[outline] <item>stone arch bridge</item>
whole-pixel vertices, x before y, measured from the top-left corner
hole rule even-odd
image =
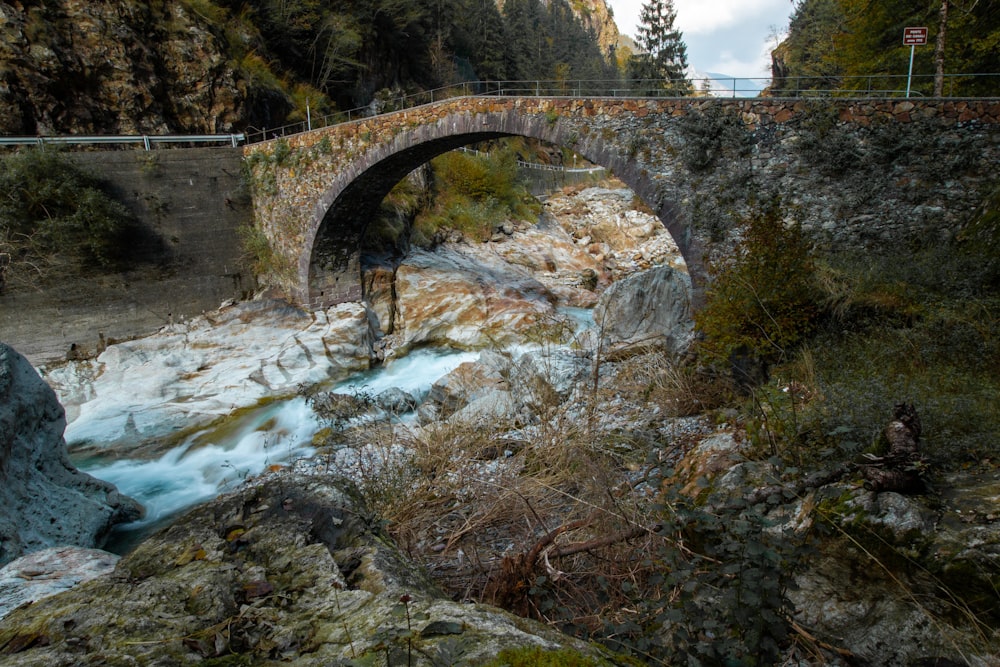
[[[392,187],[414,169],[443,152],[505,135],[530,137],[571,149],[619,177],[657,214],[676,241],[687,264],[698,301],[706,276],[706,261],[714,251],[724,251],[754,200],[779,194],[790,219],[797,220],[818,243],[845,248],[869,248],[911,239],[952,235],[998,181],[1000,162],[1000,100],[882,100],[837,98],[817,100],[764,98],[746,99],[685,98],[681,99],[461,97],[246,146],[244,156],[252,182],[256,226],[270,245],[269,281],[278,283],[299,303],[312,309],[361,298],[359,247],[364,228]]]

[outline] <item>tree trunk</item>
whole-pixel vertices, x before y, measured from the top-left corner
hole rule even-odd
[[[919,440],[921,432],[921,421],[913,405],[904,403],[895,406],[892,421],[885,427],[883,434],[888,446],[888,453],[884,456],[865,455],[868,461],[862,468],[866,488],[875,492],[892,491],[903,493],[922,493],[925,489],[921,473],[926,464],[919,451]]]
[[[944,57],[945,41],[947,25],[947,17],[950,0],[941,0],[941,6],[939,14],[939,23],[935,49],[935,70],[934,87],[933,96],[940,98],[943,94],[944,70]]]

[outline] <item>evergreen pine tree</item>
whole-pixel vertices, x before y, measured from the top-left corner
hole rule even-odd
[[[540,34],[541,27],[536,15],[537,11],[537,0],[505,0],[502,10],[507,39],[505,46],[505,67],[508,77],[514,81],[533,79],[536,70],[534,58],[536,37]]]
[[[690,83],[686,77],[687,62],[686,47],[681,34],[674,26],[676,15],[672,0],[647,0],[641,11],[638,29],[637,42],[641,52],[633,56],[629,65],[629,75],[634,93],[646,95],[687,95],[692,92]]]
[[[455,46],[457,56],[469,58],[479,79],[498,81],[509,78],[507,73],[505,57],[506,38],[504,21],[495,0],[462,0],[455,29],[456,33]]]

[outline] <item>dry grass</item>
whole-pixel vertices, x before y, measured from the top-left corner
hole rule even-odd
[[[614,381],[607,384],[609,391],[629,397],[633,401],[658,406],[666,417],[681,417],[708,413],[732,401],[733,388],[730,380],[707,368],[674,361],[667,352],[653,351],[623,361],[615,366]]]
[[[691,442],[644,429],[652,397],[666,405],[687,405],[693,399],[673,394],[692,391],[679,372],[669,370],[666,356],[650,355],[616,366],[621,375],[591,388],[585,405],[551,398],[551,404],[534,406],[541,419],[528,428],[506,423],[484,425],[438,422],[428,426],[368,425],[345,433],[340,445],[366,456],[330,457],[332,466],[356,479],[371,510],[386,523],[387,530],[403,551],[426,568],[454,599],[484,601],[576,631],[597,631],[605,621],[620,623],[630,614],[627,591],[647,590],[655,542],[664,539],[646,530],[654,522],[648,489],[644,492],[644,462],[682,452]]]

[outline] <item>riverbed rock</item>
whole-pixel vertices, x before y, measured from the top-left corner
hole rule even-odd
[[[848,473],[837,481],[801,493],[773,494],[759,503],[768,509],[768,528],[776,534],[785,529],[788,541],[811,534],[810,549],[796,556],[795,586],[786,592],[794,608],[792,618],[810,637],[851,655],[848,661],[829,653],[833,665],[966,665],[984,667],[1000,664],[1000,618],[996,592],[1000,586],[1000,515],[993,511],[1000,493],[1000,474],[988,462],[979,468],[950,473],[937,480],[934,496],[915,496],[865,490],[860,473]],[[781,488],[781,476],[769,462],[756,459],[750,443],[733,437],[731,432],[719,431],[689,450],[675,468],[683,492],[704,502],[739,503],[761,488]]]
[[[72,443],[100,442],[103,448],[143,438],[161,437],[227,416],[235,410],[278,396],[294,395],[299,386],[336,380],[369,367],[372,335],[367,309],[360,303],[341,304],[325,311],[307,312],[279,300],[261,300],[231,305],[185,322],[176,322],[154,335],[109,346],[99,357],[43,369],[47,381],[57,390],[72,421],[65,437]]]
[[[18,607],[63,592],[92,579],[112,571],[120,556],[101,550],[66,546],[48,548],[25,555],[0,568],[0,619]]]
[[[490,351],[483,352],[477,360],[465,362],[435,382],[417,411],[423,425],[440,419],[476,425],[506,423],[532,423],[563,401],[567,400],[593,370],[592,361],[586,353],[558,348],[543,347],[525,352],[501,353]]]
[[[566,647],[594,657],[602,650],[562,635],[550,628],[484,605],[455,602],[443,596],[422,570],[407,561],[378,530],[346,480],[328,475],[285,474],[270,476],[194,510],[123,557],[113,573],[98,577],[65,593],[16,610],[0,622],[0,665],[22,667],[87,664],[153,665],[232,664],[315,666],[345,665],[354,658],[365,664],[415,665],[451,664],[457,655],[469,664],[481,664],[503,648],[523,646]]]
[[[504,356],[497,353],[484,352],[478,360],[463,363],[436,381],[432,386],[418,411],[422,423],[448,419],[461,412],[471,404],[484,399],[496,404],[498,393],[509,393],[510,388],[503,374],[509,362]],[[500,419],[509,419],[511,415],[493,415]],[[465,417],[474,416],[474,411],[465,411]],[[509,401],[504,399],[503,404],[510,407]]]
[[[520,341],[527,331],[549,319],[557,318],[554,295],[525,269],[512,266],[500,258],[481,254],[473,254],[456,244],[449,244],[430,252],[414,249],[396,271],[396,307],[394,349],[400,354],[417,346],[434,345],[464,349],[473,349],[511,344]]]
[[[602,352],[613,358],[623,358],[636,353],[657,348],[665,349],[673,355],[681,355],[693,341],[694,329],[690,301],[690,280],[688,275],[665,264],[639,273],[612,284],[602,295],[594,312],[595,327],[602,340]]]
[[[519,355],[506,372],[512,390],[520,404],[530,406],[534,412],[544,412],[568,399],[574,391],[583,388],[590,389],[588,379],[594,371],[593,362],[588,353],[576,350],[543,348]]]
[[[131,499],[120,495],[114,486],[77,470],[69,461],[63,434],[66,424],[65,414],[54,393],[25,358],[8,345],[0,343],[0,508],[0,566],[24,554],[53,546],[72,545],[87,547],[100,546],[114,524],[138,519],[141,508]]]

